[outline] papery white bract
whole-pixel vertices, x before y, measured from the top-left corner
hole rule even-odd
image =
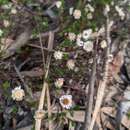
[[[70,109],[72,106],[72,95],[65,95],[61,96],[59,100],[60,100],[60,103],[62,107],[66,109]]]

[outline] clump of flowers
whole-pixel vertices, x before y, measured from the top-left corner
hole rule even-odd
[[[115,9],[120,17],[121,17],[121,20],[124,20],[125,16],[125,13],[124,13],[122,8],[118,6],[115,6]]]
[[[84,44],[83,49],[88,52],[91,52],[93,49],[93,42],[91,41],[86,41]]]
[[[63,56],[63,52],[59,51],[55,51],[54,54],[54,58],[57,60],[61,60]]]
[[[110,7],[107,3],[104,10],[104,15],[106,16],[109,11],[110,13]]]
[[[64,82],[64,78],[59,78],[55,81],[55,85],[57,88],[61,88],[63,86]]]
[[[77,35],[76,44],[81,47],[83,47],[84,50],[88,52],[92,51],[93,49],[93,41],[91,40],[92,36],[92,29],[87,29],[85,30],[80,34]]]
[[[68,60],[67,62],[67,66],[69,70],[73,70],[75,66],[75,61],[71,59],[72,60]]]
[[[0,37],[1,37],[3,33],[2,29],[0,29]]]
[[[11,14],[16,14],[17,12],[18,11],[14,8],[11,9]]]
[[[66,109],[70,109],[72,106],[72,95],[65,95],[61,96],[59,100],[60,100],[60,103],[62,107]]]
[[[100,42],[101,49],[102,47],[103,49],[107,47],[107,44],[106,40],[104,40]]]
[[[76,34],[75,33],[69,32],[68,35],[68,39],[71,41],[75,41],[76,37]]]
[[[92,29],[87,29],[83,31],[82,36],[84,40],[88,40],[90,37],[92,33]]]
[[[56,7],[59,8],[61,7],[62,3],[61,1],[57,1],[56,3]]]
[[[10,96],[14,99],[12,100],[21,101],[22,101],[25,95],[25,93],[23,89],[21,89],[21,86],[17,86],[19,87],[15,87],[12,91],[12,95]]]
[[[4,26],[7,27],[10,25],[9,21],[8,20],[4,20],[3,23]]]
[[[73,13],[74,18],[76,19],[80,19],[81,15],[81,11],[79,9],[75,9]]]
[[[88,3],[85,7],[85,12],[87,13],[87,17],[88,19],[92,19],[93,18],[93,14],[91,13],[93,13],[95,9],[89,4]]]

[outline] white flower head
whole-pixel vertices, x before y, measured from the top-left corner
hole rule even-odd
[[[4,20],[3,23],[5,27],[8,27],[10,24],[8,20]]]
[[[128,90],[124,92],[124,97],[125,99],[130,100],[130,90],[129,92]]]
[[[72,7],[70,8],[69,9],[69,14],[72,15],[73,13],[74,8]]]
[[[120,17],[121,17],[121,18],[123,21],[125,17],[125,13],[124,13],[122,8],[116,5],[115,8],[115,9]]]
[[[77,46],[81,47],[82,45],[83,47],[84,42],[80,39],[82,38],[77,38],[76,41]]]
[[[56,7],[59,8],[62,6],[62,2],[61,1],[57,1],[56,3]]]
[[[94,12],[95,9],[89,4],[87,6],[90,12]]]
[[[76,19],[80,19],[81,15],[81,11],[77,9],[75,9],[73,13],[74,18]]]
[[[107,47],[107,44],[106,40],[104,40],[100,42],[101,49],[102,47],[103,49]]]
[[[12,5],[12,3],[10,3],[2,5],[2,8],[5,9],[10,9]]]
[[[87,17],[90,21],[93,17],[92,13],[88,13],[87,16]]]
[[[54,54],[54,58],[57,60],[61,60],[63,56],[63,52],[59,51],[55,51]]]
[[[67,66],[69,70],[73,70],[75,66],[75,61],[71,59],[72,60],[68,60],[67,62]]]
[[[64,82],[64,78],[58,78],[55,82],[55,86],[59,88],[61,88],[63,86]]]
[[[69,32],[68,35],[69,40],[71,41],[75,41],[76,37],[76,34],[71,32]]]
[[[93,42],[91,41],[86,41],[84,44],[83,49],[88,52],[91,52],[93,49]]]
[[[66,109],[70,109],[72,106],[72,95],[65,95],[61,96],[59,100],[60,100],[60,103],[62,107]]]
[[[20,85],[19,87],[14,88],[12,91],[12,96],[13,100],[20,101],[22,101],[25,95],[25,93],[23,89],[22,90]]]
[[[92,29],[86,29],[88,30],[84,30],[82,34],[83,39],[87,40],[91,35],[92,33]]]
[[[89,4],[87,4],[85,7],[85,11],[88,12],[94,13],[93,12],[96,10]]]
[[[16,14],[17,12],[18,11],[14,8],[11,9],[11,14]]]
[[[104,13],[105,17],[108,13],[109,11],[110,13],[110,7],[107,3],[104,10]]]
[[[0,29],[0,37],[1,37],[3,33],[2,29]]]

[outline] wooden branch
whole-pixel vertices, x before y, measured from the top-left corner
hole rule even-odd
[[[97,94],[97,97],[94,110],[91,123],[90,122],[89,130],[93,130],[94,125],[97,117],[100,110],[100,109],[104,95],[108,79],[109,72],[108,74],[109,68],[109,62],[110,48],[111,39],[110,38],[110,30],[111,26],[109,26],[109,18],[107,14],[106,21],[106,33],[107,47],[106,56],[107,58],[105,64],[105,70],[104,74],[103,81],[100,82]]]
[[[29,86],[25,83],[23,78],[21,74],[15,64],[14,67],[14,68],[16,72],[23,84],[27,93],[29,94],[31,98],[33,98],[33,94],[31,88],[29,88]]]
[[[27,44],[28,40],[30,39],[31,33],[31,27],[27,27],[29,28],[26,28],[24,32],[20,34],[14,43],[12,43],[10,47],[5,50],[5,52],[4,52],[2,57],[4,58],[4,59],[9,57],[15,54],[17,50],[18,50],[26,44]]]
[[[91,118],[93,105],[94,92],[94,88],[96,77],[96,57],[97,47],[95,50],[93,61],[94,61],[92,69],[92,72],[89,85],[89,92],[88,90],[89,98],[88,96],[89,100],[88,98],[88,104],[86,106],[85,116],[84,127],[83,129],[86,130],[88,130],[90,122],[91,122]],[[97,46],[98,40],[98,39],[97,37],[96,44]]]

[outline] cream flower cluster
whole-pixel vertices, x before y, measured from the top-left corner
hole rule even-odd
[[[75,41],[76,37],[76,34],[72,32],[69,32],[68,35],[68,39],[71,41]]]
[[[92,35],[92,29],[87,29],[83,31],[82,34],[77,35],[76,44],[81,47],[83,47],[83,48],[85,51],[90,52],[93,50],[93,43],[90,39]]]
[[[61,51],[55,51],[54,54],[54,58],[57,60],[61,60],[63,56],[63,52]]]
[[[75,64],[74,60],[71,59],[67,61],[67,66],[69,70],[74,70]]]
[[[64,78],[59,78],[55,81],[55,85],[57,88],[61,88],[63,86],[64,82]]]
[[[14,88],[12,91],[12,95],[11,95],[13,99],[14,100],[18,101],[22,101],[24,96],[25,96],[25,93],[23,89],[22,90],[20,85],[19,87]]]
[[[72,15],[73,15],[74,19],[78,19],[76,20],[80,19],[82,14],[81,15],[81,10],[77,9],[74,10],[74,8],[72,6],[69,10],[69,14]]]
[[[116,5],[115,8],[115,9],[120,17],[121,17],[121,20],[124,20],[125,16],[125,13],[123,12],[123,8],[120,7]]]
[[[55,5],[56,5],[57,8],[60,8],[62,6],[62,2],[60,1],[56,1]]]
[[[92,19],[93,17],[93,12],[96,10],[89,4],[88,3],[85,7],[85,12],[87,13],[87,17],[88,19]]]
[[[104,13],[105,17],[108,13],[109,11],[110,13],[110,7],[107,3],[104,10]]]
[[[62,107],[66,109],[70,109],[72,106],[72,95],[62,95],[59,100],[60,100],[60,103]]]
[[[0,29],[0,37],[1,37],[3,33],[2,29]]]
[[[4,27],[8,27],[10,24],[11,23],[7,20],[4,20],[3,23]]]

